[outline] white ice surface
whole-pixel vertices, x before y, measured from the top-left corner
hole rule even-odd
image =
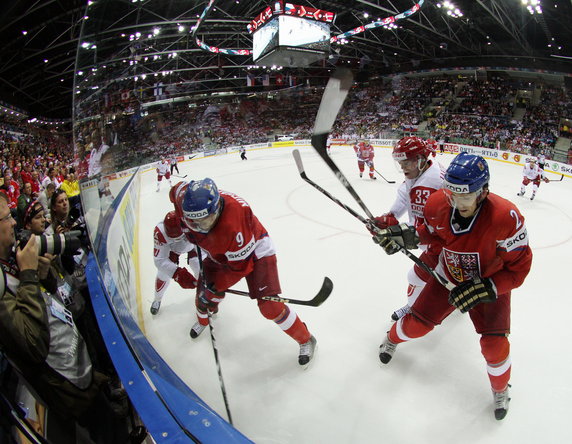
[[[253,441],[262,444],[295,443],[503,443],[572,443],[570,422],[572,391],[572,330],[570,326],[570,289],[572,221],[571,179],[542,185],[534,201],[529,201],[530,185],[524,198],[516,196],[521,184],[521,167],[490,160],[492,191],[516,203],[525,217],[534,254],[533,267],[524,285],[513,292],[511,351],[513,366],[510,410],[504,421],[494,420],[492,397],[479,342],[468,316],[455,313],[426,337],[399,346],[392,363],[381,368],[377,349],[389,327],[391,312],[405,303],[406,274],[413,263],[402,254],[387,256],[371,240],[363,225],[300,178],[289,148],[248,151],[248,161],[241,161],[237,153],[207,158],[198,158],[178,165],[186,180],[212,177],[219,187],[244,197],[276,243],[283,297],[308,300],[317,292],[324,276],[332,278],[335,287],[329,299],[319,308],[292,305],[319,342],[313,365],[304,372],[297,363],[298,345],[271,322],[262,317],[253,301],[243,296],[227,295],[213,324],[234,425]],[[222,416],[226,417],[208,330],[195,341],[188,334],[194,320],[194,291],[184,290],[172,281],[157,317],[149,314],[156,274],[152,259],[152,228],[171,208],[166,183],[157,194],[154,172],[144,173],[141,201],[140,256],[146,336],[181,378]],[[393,165],[389,149],[376,149],[376,169],[395,184],[359,178],[353,150],[348,147],[333,147],[333,158],[375,216],[387,211],[394,200],[400,177]],[[301,154],[309,177],[358,212],[360,208],[311,148],[301,147]],[[445,154],[436,158],[446,166],[454,156]],[[247,290],[243,281],[235,289]]]

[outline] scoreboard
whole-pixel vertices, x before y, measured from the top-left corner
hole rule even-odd
[[[314,62],[325,58],[329,55],[330,45],[330,26],[335,18],[335,14],[331,12],[281,1],[275,1],[272,6],[268,7],[247,25],[249,32],[253,33],[253,57],[255,64],[262,66],[275,65],[297,67],[307,66]]]

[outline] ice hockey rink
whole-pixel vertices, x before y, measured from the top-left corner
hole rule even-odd
[[[390,314],[405,303],[406,275],[413,263],[401,253],[389,257],[373,243],[363,224],[300,178],[289,147],[247,151],[248,161],[241,161],[238,153],[195,159],[179,164],[180,173],[188,180],[212,177],[220,188],[244,197],[276,243],[283,298],[310,299],[316,294],[325,275],[333,279],[334,291],[321,307],[291,305],[319,341],[312,365],[305,371],[297,364],[298,344],[260,314],[255,302],[246,297],[228,294],[213,322],[219,356],[234,426],[257,444],[374,443],[571,443],[570,414],[572,355],[569,351],[572,342],[570,285],[572,234],[572,179],[542,184],[534,201],[530,201],[531,185],[524,197],[518,197],[522,167],[490,160],[491,191],[515,202],[525,217],[534,254],[533,268],[523,286],[513,292],[511,348],[513,367],[510,411],[504,421],[494,420],[492,397],[478,338],[468,316],[456,312],[426,337],[399,346],[391,363],[381,367],[377,350],[391,324]],[[226,414],[208,329],[195,341],[188,334],[195,319],[194,290],[184,290],[172,281],[157,316],[150,315],[156,269],[153,263],[153,228],[171,208],[165,182],[157,193],[154,170],[143,174],[139,242],[144,330],[154,347],[185,382],[223,418]],[[388,211],[402,179],[395,168],[388,149],[376,148],[375,168],[386,178],[398,183],[360,178],[352,147],[333,147],[332,157],[375,216]],[[359,207],[311,147],[299,147],[309,178],[362,214]],[[436,160],[447,166],[454,155],[438,154]],[[233,288],[247,291],[243,281]],[[548,173],[550,179],[561,177]]]

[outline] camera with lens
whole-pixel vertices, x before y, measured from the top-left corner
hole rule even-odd
[[[38,255],[42,256],[47,253],[54,255],[67,255],[75,253],[82,246],[80,238],[82,232],[78,230],[62,233],[48,235],[44,234],[36,236],[36,242],[38,246]],[[32,232],[28,230],[22,230],[18,237],[18,246],[22,249],[25,247],[31,236]]]

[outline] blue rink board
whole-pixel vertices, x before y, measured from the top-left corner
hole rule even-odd
[[[113,280],[107,280],[107,288],[103,284],[102,272],[109,277],[110,272],[105,245],[111,220],[126,190],[130,185],[131,179],[116,198],[101,224],[94,248],[98,253],[100,269],[93,254],[90,254],[86,270],[89,289],[97,321],[111,358],[131,401],[156,443],[186,443],[190,442],[213,443],[248,443],[252,442],[220,416],[203,401],[180,379],[155,350],[144,335],[121,298]]]

